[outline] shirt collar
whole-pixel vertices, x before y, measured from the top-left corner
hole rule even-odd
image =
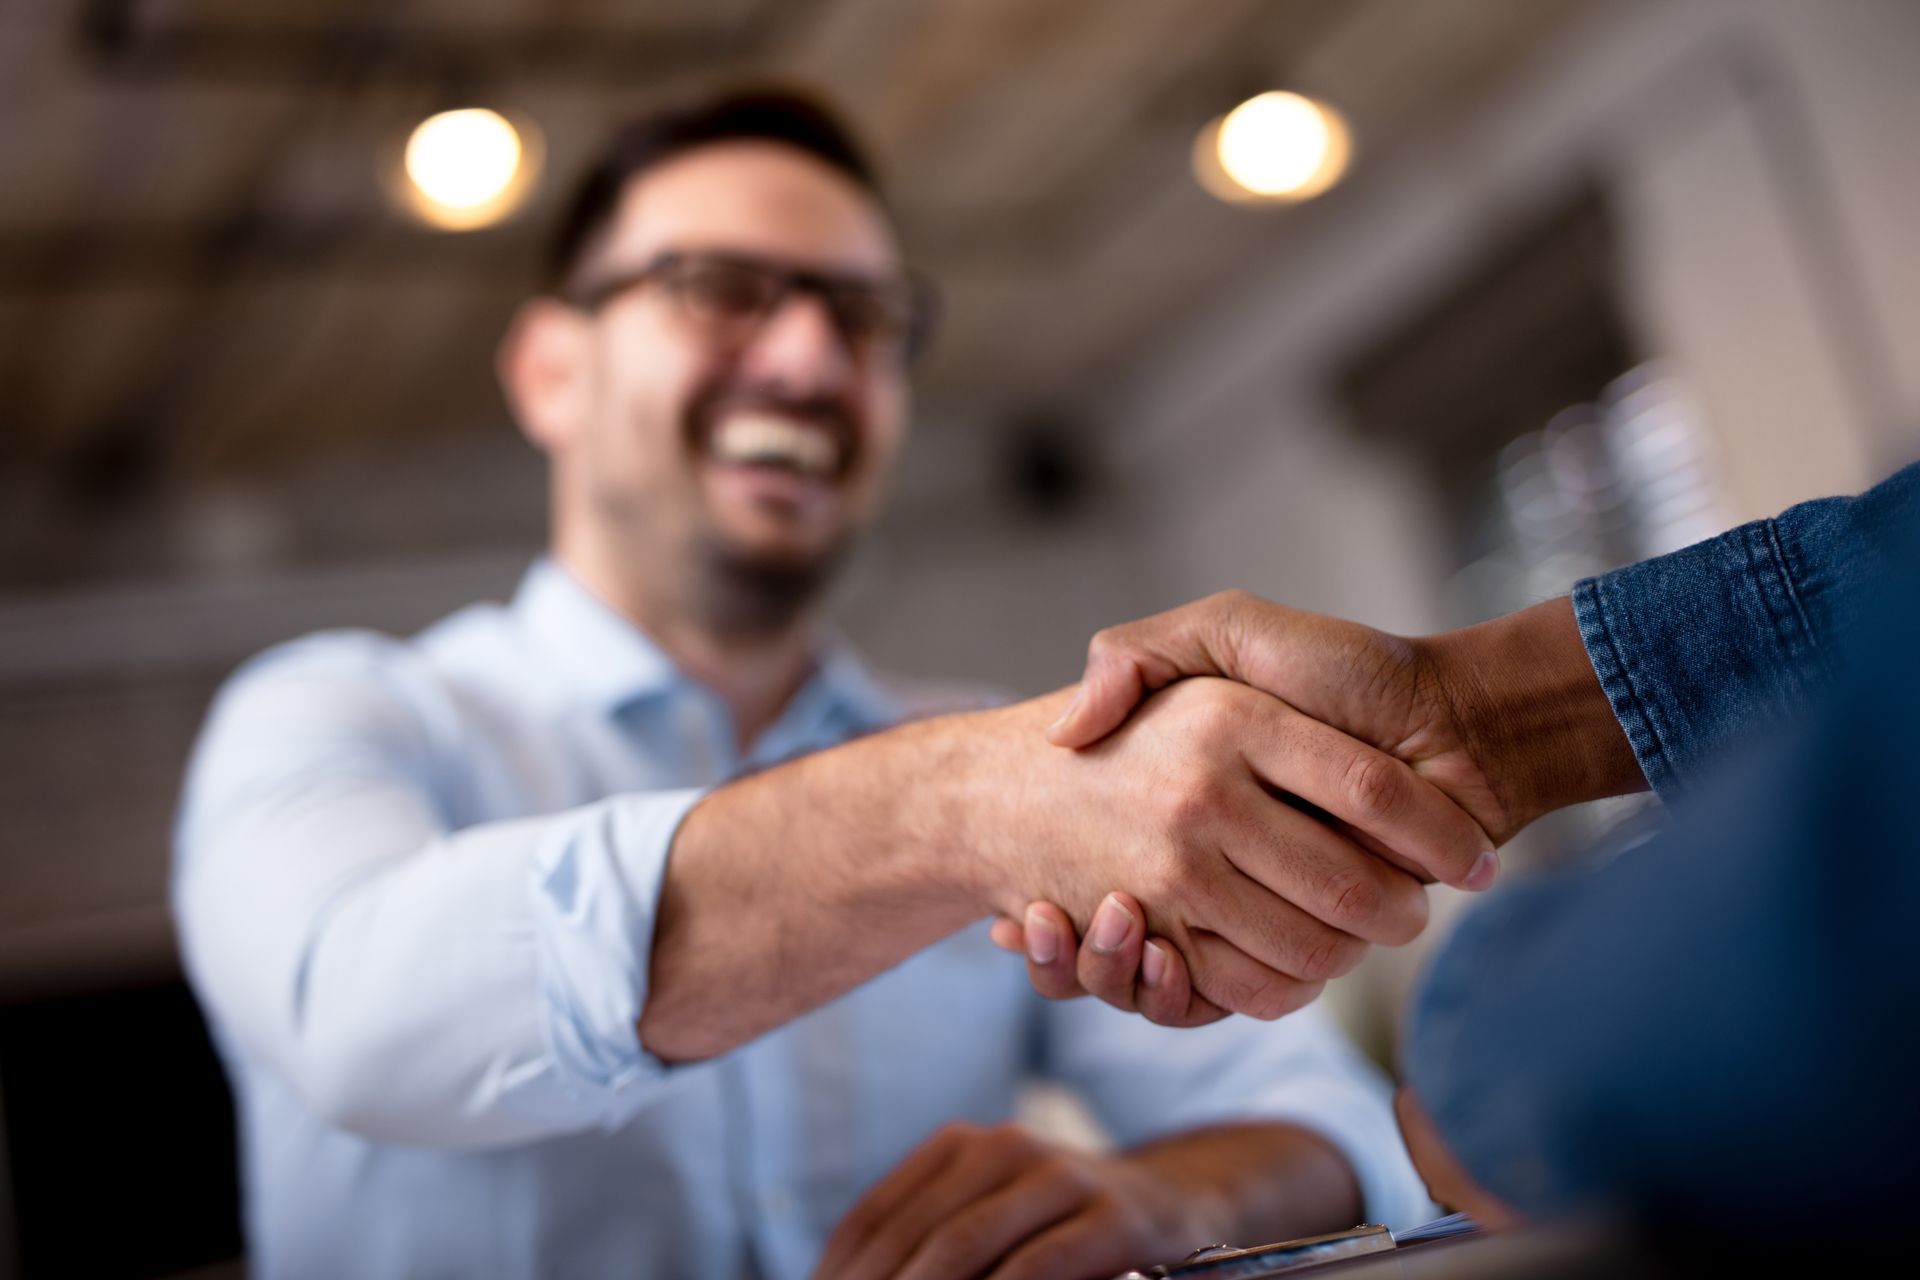
[[[514,596],[512,609],[553,664],[553,673],[564,685],[610,713],[646,700],[697,687],[641,628],[628,621],[551,557],[542,557],[527,570]],[[836,716],[844,719],[850,732],[868,731],[894,722],[902,715],[899,701],[872,673],[844,637],[829,634],[818,647],[816,670],[783,711],[781,722],[807,726]]]

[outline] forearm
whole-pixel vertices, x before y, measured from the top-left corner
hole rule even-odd
[[[1130,1152],[1128,1158],[1162,1179],[1191,1218],[1174,1229],[1197,1246],[1226,1242],[1243,1248],[1348,1227],[1362,1220],[1365,1209],[1357,1176],[1343,1154],[1329,1140],[1305,1128],[1283,1122],[1254,1122],[1197,1129],[1155,1141]]]
[[[1570,599],[1561,597],[1488,622],[1420,641],[1430,654],[1437,679],[1474,754],[1495,781],[1515,829],[1550,811],[1580,802],[1645,790],[1647,780],[1587,654]]]
[[[795,761],[719,789],[688,814],[673,843],[657,914],[647,1003],[638,1024],[642,1044],[665,1060],[697,1060],[725,1052],[838,996],[987,913],[979,841],[970,837],[967,803],[980,760],[977,716],[957,716],[910,725]]]

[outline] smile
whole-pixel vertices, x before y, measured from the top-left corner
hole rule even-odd
[[[830,479],[842,469],[842,447],[829,431],[780,415],[744,412],[726,416],[709,436],[708,453],[713,461],[727,465],[781,468],[809,478]]]

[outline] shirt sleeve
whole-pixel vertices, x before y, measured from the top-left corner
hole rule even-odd
[[[1586,652],[1651,787],[1668,801],[1697,781],[1705,768],[1778,717],[1802,705],[1832,678],[1841,655],[1837,640],[1846,620],[1872,604],[1873,584],[1883,571],[1888,543],[1920,507],[1920,464],[1914,464],[1858,497],[1825,499],[1798,505],[1771,519],[1752,522],[1688,548],[1578,583],[1571,597]]]
[[[1920,577],[1895,577],[1882,583],[1904,620],[1867,645],[1827,705],[1769,738],[1742,766],[1693,795],[1667,834],[1581,867],[1496,891],[1463,920],[1415,998],[1406,1045],[1410,1078],[1450,1149],[1487,1189],[1533,1217],[1624,1215],[1655,1228],[1722,1229],[1776,1242],[1804,1232],[1859,1244],[1861,1227],[1912,1213],[1920,1112],[1913,1102],[1910,1042],[1920,983],[1910,941],[1920,882],[1910,750],[1920,697],[1912,656],[1920,631]]]
[[[1044,1072],[1079,1090],[1120,1144],[1129,1147],[1181,1130],[1228,1122],[1273,1121],[1296,1125],[1325,1139],[1346,1157],[1361,1187],[1367,1220],[1398,1229],[1430,1220],[1433,1209],[1400,1141],[1388,1080],[1352,1046],[1328,1013],[1317,1003],[1271,1024],[1237,1016],[1191,1030],[1160,1027],[1090,999],[1047,1004],[1041,1044]]]
[[[652,1094],[668,1069],[640,1048],[636,1022],[645,998],[654,909],[670,843],[700,790],[627,795],[545,817],[452,828],[448,815],[460,782],[446,773],[448,723],[398,641],[337,634],[301,642],[257,659],[222,690],[194,754],[176,833],[174,904],[187,973],[227,1045],[281,1075],[327,1121],[380,1140],[448,1147],[488,1147],[620,1123]]]

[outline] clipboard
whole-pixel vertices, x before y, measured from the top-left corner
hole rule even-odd
[[[1249,1248],[1216,1245],[1197,1250],[1181,1263],[1125,1272],[1114,1280],[1261,1280],[1265,1277],[1288,1275],[1325,1263],[1476,1233],[1480,1227],[1464,1214],[1457,1213],[1397,1234],[1380,1224],[1364,1224],[1349,1230]]]

